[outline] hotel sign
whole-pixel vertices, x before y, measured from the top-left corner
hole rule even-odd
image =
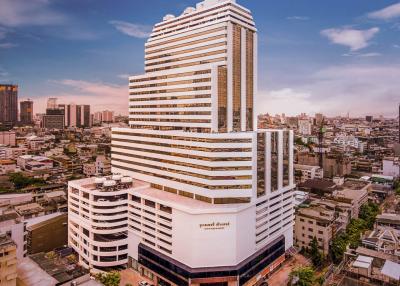
[[[228,222],[214,222],[210,223],[205,223],[199,224],[199,226],[201,229],[208,230],[222,230],[230,226],[230,223]]]

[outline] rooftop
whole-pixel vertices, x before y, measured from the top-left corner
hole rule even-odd
[[[227,210],[236,211],[244,209],[250,206],[250,204],[238,204],[220,205],[212,204],[182,196],[164,191],[151,187],[149,183],[139,180],[133,179],[133,185],[129,188],[124,188],[127,190],[134,190],[134,194],[161,204],[167,204],[183,211],[190,213],[206,212],[207,213],[217,213],[223,210],[225,213]],[[69,182],[69,185],[73,187],[79,187],[88,189],[88,191],[99,191],[95,183],[95,176],[90,178],[86,178]]]

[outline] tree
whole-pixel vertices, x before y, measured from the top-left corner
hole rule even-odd
[[[346,250],[348,243],[348,239],[346,234],[342,233],[343,234],[338,235],[333,238],[331,247],[330,249],[332,261],[336,264],[339,264],[343,259],[343,255]]]
[[[15,189],[21,189],[31,185],[40,186],[40,185],[44,185],[47,183],[42,179],[40,179],[28,177],[20,173],[11,173],[9,176],[10,181],[14,184]]]
[[[314,282],[315,274],[314,270],[310,267],[306,266],[308,267],[300,267],[295,269],[290,273],[289,278],[291,282],[291,285],[298,286],[312,286]]]
[[[106,286],[119,286],[121,278],[120,275],[120,273],[115,271],[111,271],[113,272],[103,273],[99,273],[95,275],[95,278],[100,282]]]
[[[366,227],[369,229],[373,229],[374,223],[375,223],[375,219],[377,215],[379,212],[379,207],[377,204],[370,202],[368,203],[363,205],[360,209],[359,218],[364,220],[366,223]]]
[[[323,257],[318,248],[318,242],[316,237],[314,236],[313,240],[310,243],[310,254],[312,262],[315,267],[317,267],[321,266],[323,261]]]

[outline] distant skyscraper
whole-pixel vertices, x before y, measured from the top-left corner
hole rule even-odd
[[[57,105],[57,98],[49,98],[47,102],[47,106],[46,113],[42,118],[42,128],[51,129],[56,129],[60,130],[64,129],[65,125],[65,118],[64,114],[65,110],[61,108]]]
[[[324,119],[324,115],[320,113],[316,113],[315,116],[315,124],[318,126],[320,126],[322,123]]]
[[[114,113],[113,111],[105,110],[103,111],[95,112],[94,115],[94,120],[98,123],[104,122],[111,123],[109,122],[114,122]]]
[[[20,104],[20,119],[21,123],[25,124],[29,124],[33,123],[33,101],[29,100],[21,101]]]
[[[55,98],[48,98],[47,103],[47,109],[56,109],[58,108],[57,101],[59,99]]]
[[[12,126],[17,123],[18,119],[18,86],[16,85],[0,84],[0,124]]]
[[[368,122],[372,122],[373,120],[373,116],[366,116],[365,120]]]
[[[60,104],[59,103],[58,108],[64,110],[65,120],[65,125],[68,127],[79,127],[86,128],[91,127],[92,123],[92,120],[90,112],[90,105],[78,105],[74,103],[72,103],[67,105],[65,104]]]
[[[255,285],[258,277],[268,274],[285,260],[285,251],[293,245],[293,132],[288,130],[258,130],[253,110],[257,83],[257,31],[250,11],[233,0],[207,0],[185,9],[181,16],[166,15],[161,23],[156,24],[145,45],[145,74],[129,77],[129,128],[112,128],[112,171],[136,179],[125,191],[117,183],[129,178],[113,176],[112,180],[103,181],[102,187],[94,184],[94,179],[69,182],[69,244],[79,255],[79,261],[85,268],[100,268],[121,266],[127,264],[157,281],[157,285]]]

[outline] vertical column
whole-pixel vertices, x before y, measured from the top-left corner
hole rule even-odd
[[[246,81],[247,75],[246,71],[247,67],[246,56],[247,51],[246,44],[246,30],[243,26],[241,29],[241,120],[241,131],[246,131],[247,118],[246,114],[246,105],[247,88]]]
[[[229,22],[227,28],[227,131],[230,132],[233,130],[233,26],[231,22]]]
[[[265,170],[266,174],[266,194],[272,193],[271,192],[271,169],[272,165],[271,154],[271,132],[266,132],[266,142],[265,146],[266,146],[265,154],[266,158],[265,162],[266,166]]]
[[[257,33],[253,33],[253,130],[257,130],[257,118],[256,114],[257,114],[256,110],[254,110],[255,106],[254,105],[254,98],[255,98],[258,91],[258,42],[258,38]]]
[[[218,132],[218,103],[218,67],[214,65],[211,69],[211,115],[211,131],[214,132]]]
[[[294,183],[294,163],[293,165],[294,157],[294,135],[293,130],[290,130],[289,133],[289,184],[291,187]]]
[[[283,131],[281,130],[279,131],[278,132],[278,190],[282,189],[283,185]]]

